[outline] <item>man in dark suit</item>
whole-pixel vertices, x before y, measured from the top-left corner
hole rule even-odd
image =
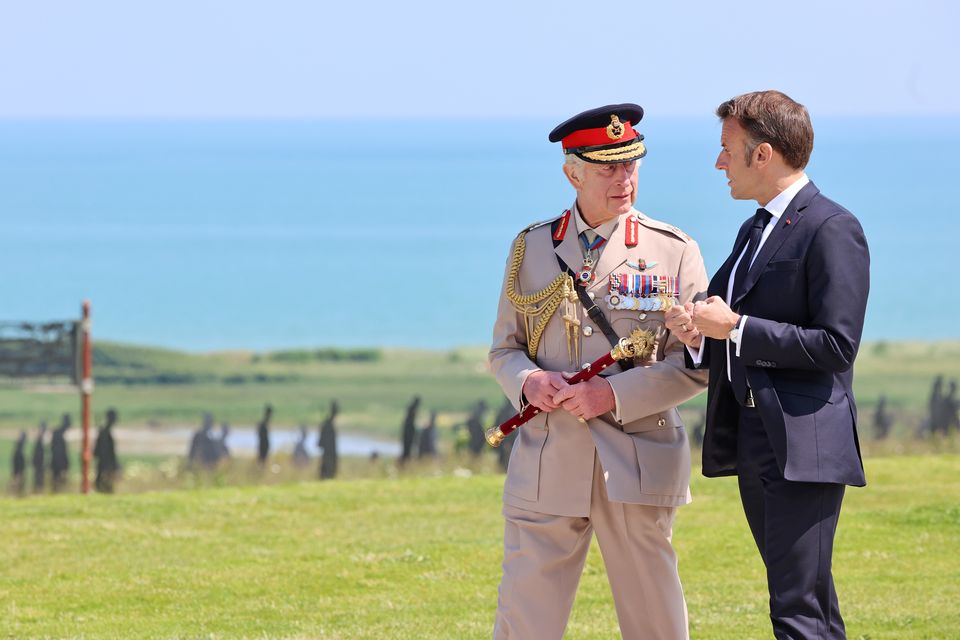
[[[833,542],[845,487],[865,485],[856,426],[856,410],[852,389],[852,368],[860,342],[869,285],[869,254],[862,228],[851,212],[823,196],[803,172],[813,147],[813,132],[807,109],[778,91],[744,94],[721,104],[716,113],[723,122],[717,169],[726,172],[733,199],[757,201],[762,207],[740,227],[733,251],[710,282],[707,301],[675,307],[665,316],[666,326],[688,346],[687,363],[690,367],[710,366],[707,417],[703,446],[703,473],[709,477],[737,475],[744,512],[767,570],[771,618],[776,639],[845,638],[845,632],[831,573]]]

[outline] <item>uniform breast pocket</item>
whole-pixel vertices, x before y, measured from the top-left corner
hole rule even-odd
[[[567,348],[564,336],[564,323],[558,310],[550,319],[540,335],[537,360],[540,365],[548,367],[557,360],[561,358],[567,359]],[[538,318],[533,318],[530,323],[531,331],[535,330]]]

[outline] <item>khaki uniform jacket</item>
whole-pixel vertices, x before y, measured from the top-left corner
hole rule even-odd
[[[609,310],[602,298],[608,293],[609,273],[680,276],[680,303],[704,299],[708,281],[697,243],[675,228],[633,210],[621,216],[595,267],[596,278],[587,288],[619,337],[625,337],[638,326],[656,335],[656,347],[649,359],[624,372],[617,364],[604,371],[617,399],[617,410],[590,420],[586,426],[563,408],[540,414],[521,427],[510,459],[504,490],[504,503],[540,513],[576,517],[589,516],[595,452],[603,468],[607,494],[611,501],[673,507],[689,502],[690,455],[687,437],[676,406],[704,390],[707,372],[685,368],[683,345],[665,329],[662,311],[648,312],[642,320],[639,311]],[[528,356],[525,317],[516,311],[506,296],[505,274],[489,358],[491,368],[499,384],[518,411],[523,407],[522,387],[528,375],[537,370],[574,371],[569,359],[564,324],[558,309],[543,332],[534,363]],[[542,290],[561,273],[554,251],[550,224],[545,223],[526,232],[526,251],[518,276],[517,293],[528,294]],[[580,320],[580,364],[592,362],[611,350],[610,344],[579,303],[575,306]],[[578,270],[584,259],[573,214],[568,229],[556,251],[573,270]],[[639,219],[639,241],[636,247],[624,246],[628,215]],[[637,264],[641,258],[653,265],[642,272],[628,266],[626,260]],[[589,325],[593,331],[588,338],[581,330]]]

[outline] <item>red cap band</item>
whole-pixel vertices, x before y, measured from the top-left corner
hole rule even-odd
[[[628,141],[638,136],[632,127],[629,121],[621,123],[623,130],[623,134],[618,137],[611,136],[609,132],[610,127],[603,127],[578,130],[563,138],[561,142],[563,149],[589,147],[614,144]]]

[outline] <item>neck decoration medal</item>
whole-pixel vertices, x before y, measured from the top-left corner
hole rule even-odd
[[[587,286],[593,281],[595,276],[594,269],[595,265],[593,259],[589,256],[585,256],[583,262],[582,267],[577,273],[577,284],[581,286]]]
[[[584,287],[592,283],[595,277],[595,268],[600,247],[606,242],[607,239],[597,234],[592,242],[588,242],[585,236],[581,236],[582,243],[584,247],[584,257],[582,267],[577,273],[577,284]]]

